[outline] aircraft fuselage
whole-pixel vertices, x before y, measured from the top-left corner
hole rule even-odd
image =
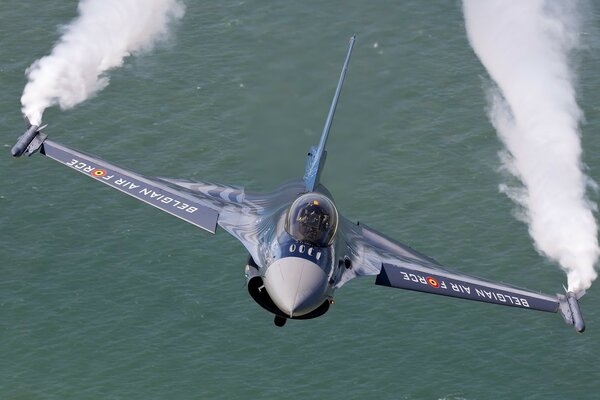
[[[313,193],[302,194],[282,213],[274,217],[273,224],[276,228],[261,260],[250,260],[246,270],[248,289],[253,298],[264,308],[282,318],[299,319],[308,319],[322,315],[333,302],[333,292],[344,268],[344,258],[339,256],[343,251],[336,246],[341,243],[337,234],[337,211],[331,198],[322,193]],[[309,220],[315,213],[315,203],[325,218]],[[323,206],[327,207],[328,212],[323,212]],[[298,212],[294,212],[298,208],[302,209]]]

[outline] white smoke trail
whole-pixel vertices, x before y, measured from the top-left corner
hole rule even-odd
[[[523,183],[524,187],[513,189],[501,184],[501,189],[522,207],[521,217],[529,224],[529,232],[534,240],[537,251],[555,261],[567,272],[569,290],[582,294],[597,276],[594,267],[600,254],[597,237],[597,226],[593,214],[597,206],[586,198],[587,185],[596,186],[583,172],[579,127],[583,115],[576,102],[576,94],[573,86],[574,74],[570,67],[569,56],[578,45],[579,33],[579,22],[576,0],[463,0],[463,8],[468,36],[474,50],[498,87],[490,89],[490,118],[507,150],[501,157],[506,168]]]
[[[33,124],[39,125],[44,111],[48,107],[58,104],[63,109],[71,108],[97,93],[108,85],[109,79],[104,73],[108,70],[122,65],[124,58],[131,54],[150,50],[155,42],[167,35],[169,22],[182,17],[184,12],[184,5],[178,0],[81,0],[78,6],[79,16],[64,28],[64,33],[49,55],[34,62],[27,70],[28,81],[21,98],[23,114],[28,117]]]

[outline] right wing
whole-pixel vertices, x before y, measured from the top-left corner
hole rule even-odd
[[[53,159],[100,182],[197,226],[215,234],[220,208],[218,203],[213,204],[207,199],[202,199],[175,189],[156,179],[148,178],[117,166],[90,155],[85,154],[49,140],[45,140],[40,150],[41,154]]]
[[[48,157],[95,180],[210,232],[215,233],[217,224],[240,241],[256,261],[260,261],[265,239],[275,231],[278,212],[282,213],[283,207],[297,197],[298,193],[304,191],[304,183],[300,181],[287,182],[272,193],[262,194],[246,193],[243,188],[225,185],[165,178],[147,177],[115,165],[92,155],[81,152],[50,140],[36,126],[20,137],[11,154],[18,157],[24,154],[31,155],[38,151]]]

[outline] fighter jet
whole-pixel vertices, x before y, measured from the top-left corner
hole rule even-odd
[[[320,181],[327,153],[326,144],[355,41],[352,36],[319,144],[310,148],[303,178],[285,183],[272,193],[252,193],[235,186],[157,177],[147,177],[50,140],[40,127],[28,123],[27,130],[10,151],[14,157],[37,152],[87,176],[214,234],[218,225],[241,242],[249,254],[245,272],[247,290],[256,303],[274,315],[274,324],[281,327],[290,319],[301,320],[316,318],[326,313],[333,303],[334,292],[355,277],[376,276],[374,284],[531,310],[561,313],[566,322],[575,326],[577,332],[584,332],[585,326],[575,293],[569,292],[550,296],[448,270],[433,259],[360,223],[354,223],[340,214],[331,194]]]

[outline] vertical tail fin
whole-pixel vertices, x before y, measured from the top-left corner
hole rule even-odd
[[[321,172],[325,163],[326,153],[325,147],[341,90],[345,77],[356,36],[354,35],[350,38],[348,51],[344,62],[337,86],[328,114],[318,147],[311,147],[308,157],[304,177],[305,187],[308,192],[312,192],[318,186]]]

